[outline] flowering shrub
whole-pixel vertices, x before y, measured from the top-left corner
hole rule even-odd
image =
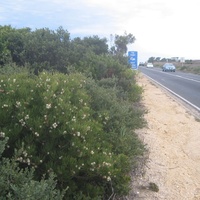
[[[5,138],[4,135],[0,135],[0,174],[1,174],[0,179],[0,199],[28,199],[33,200],[37,199],[50,200],[59,200],[63,199],[64,193],[56,189],[56,183],[54,180],[55,177],[52,173],[48,179],[44,179],[44,176],[41,181],[37,181],[33,180],[33,177],[34,169],[28,170],[24,170],[19,168],[18,165],[15,160],[18,153],[20,153],[21,152],[16,152],[13,158],[10,159],[1,157],[6,145],[8,138]]]
[[[0,140],[9,137],[3,157],[8,160],[12,158],[16,149],[20,151],[15,159],[19,168],[28,170],[34,168],[34,178],[36,182],[29,182],[30,186],[39,190],[37,186],[38,181],[43,181],[42,177],[47,176],[54,172],[57,178],[57,188],[66,190],[65,199],[87,200],[94,199],[113,199],[128,192],[130,164],[132,160],[135,162],[144,149],[134,132],[135,128],[140,128],[143,124],[142,113],[137,104],[140,98],[141,90],[135,83],[135,76],[127,62],[127,57],[122,55],[126,50],[126,45],[131,42],[131,34],[116,38],[115,44],[109,53],[106,39],[101,39],[97,36],[71,39],[69,33],[61,27],[57,31],[52,31],[47,28],[32,31],[28,28],[17,30],[5,25],[1,30],[0,39],[4,47],[0,53]],[[42,73],[45,69],[53,73],[57,71],[71,75]],[[25,186],[17,189],[28,194],[29,188]],[[118,41],[124,43],[123,49],[119,49]],[[38,193],[34,193],[33,199],[39,198]],[[20,196],[19,199],[31,199],[26,196]],[[26,74],[27,69],[36,75]],[[128,41],[120,41],[119,38],[124,38]],[[86,74],[85,76],[74,72]],[[43,184],[51,184],[49,181]]]
[[[124,96],[125,88],[122,93],[121,90],[119,79],[115,78],[107,78],[96,82],[92,80],[87,81],[87,88],[91,96],[91,106],[95,112],[94,111],[93,117],[97,120],[103,125],[103,129],[106,134],[107,132],[106,140],[111,144],[112,148],[112,152],[116,154],[123,154],[134,160],[137,159],[137,156],[142,154],[144,150],[144,146],[133,131],[144,126],[146,122],[143,117],[144,112],[139,105],[138,101],[136,99],[140,99],[141,89],[136,87],[132,91],[132,84],[127,84],[126,88],[129,92],[127,93],[131,96],[135,96],[135,101],[131,97],[129,101],[129,97],[120,98],[120,96]],[[126,81],[131,83],[131,79],[134,84],[134,73],[130,72],[130,76],[125,76]]]
[[[96,118],[97,113],[91,105],[94,100],[86,86],[88,79],[80,74],[72,74],[68,75],[43,73],[37,77],[21,73],[21,74],[6,76],[0,76],[0,137],[9,137],[8,143],[3,155],[5,157],[11,157],[14,153],[14,149],[21,149],[21,154],[16,158],[21,168],[31,167],[35,167],[35,178],[39,180],[46,174],[53,172],[57,175],[59,189],[66,189],[65,199],[75,198],[74,194],[84,196],[84,198],[108,198],[114,193],[120,195],[128,192],[128,187],[129,179],[128,175],[130,163],[128,157],[119,151],[112,151],[117,148],[117,144],[111,143],[111,136],[108,137],[110,129],[106,132],[104,129],[104,124],[100,117]],[[108,120],[109,114],[103,116]]]

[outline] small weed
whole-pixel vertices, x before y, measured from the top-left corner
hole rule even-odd
[[[200,122],[200,118],[197,118],[196,116],[195,121]]]
[[[149,183],[149,188],[151,191],[158,192],[159,191],[159,187],[157,186],[158,185],[152,182]]]

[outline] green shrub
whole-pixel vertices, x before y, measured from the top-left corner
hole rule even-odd
[[[19,152],[16,153],[14,157],[10,159],[6,158],[2,158],[1,156],[5,148],[8,138],[3,139],[5,138],[4,137],[1,132],[0,139],[0,175],[1,173],[0,180],[0,199],[27,199],[34,200],[38,199],[38,200],[42,199],[47,200],[55,200],[53,199],[59,200],[63,199],[63,197],[64,193],[59,191],[60,190],[55,189],[56,185],[55,176],[51,173],[48,179],[43,178],[39,181],[35,181],[33,178],[34,169],[28,170],[27,168],[23,170],[24,169],[20,169],[16,160],[17,155]]]
[[[116,154],[123,154],[134,159],[144,151],[143,145],[134,132],[135,130],[144,126],[146,122],[143,117],[144,111],[137,105],[139,104],[134,105],[133,101],[124,100],[119,98],[118,95],[120,92],[117,86],[117,79],[113,78],[114,79],[103,79],[97,83],[93,80],[87,81],[87,88],[91,96],[91,105],[94,111],[93,117],[97,120],[103,125],[103,129],[106,135],[106,137],[110,144],[112,144],[112,151]],[[137,93],[136,96],[140,96]]]
[[[6,64],[2,66],[0,66],[0,74],[9,75],[10,75],[18,73],[26,72],[28,70],[24,67],[19,67],[15,65],[17,64],[13,63],[8,63],[10,64]]]
[[[97,87],[96,93],[102,89],[102,92],[98,94],[93,93],[86,84],[90,80],[80,74],[72,74],[68,75],[43,73],[37,77],[24,74],[20,74],[0,77],[0,107],[2,111],[0,114],[0,132],[6,135],[9,139],[7,147],[4,152],[3,157],[11,157],[14,153],[15,148],[21,150],[21,154],[17,158],[20,168],[34,167],[35,171],[34,175],[39,181],[46,173],[55,172],[58,181],[57,185],[59,189],[67,189],[65,196],[66,199],[73,199],[80,194],[86,199],[103,198],[107,199],[114,192],[118,195],[122,195],[128,192],[128,186],[130,179],[128,175],[130,167],[129,155],[125,155],[130,149],[124,146],[135,143],[133,148],[141,146],[136,144],[139,141],[132,136],[130,130],[128,138],[117,131],[114,125],[121,121],[120,125],[129,126],[128,130],[133,127],[130,119],[126,121],[131,115],[126,113],[129,109],[122,107],[117,101],[115,92],[112,93],[110,89],[103,92],[103,88]],[[111,127],[107,126],[100,114],[104,117],[109,117],[108,123]],[[104,98],[97,109],[96,107],[100,98],[100,94]],[[129,143],[129,139],[134,141]],[[109,106],[112,107],[106,111]],[[121,134],[123,137],[117,137]],[[123,145],[126,149],[124,151]],[[102,106],[106,103],[105,107]]]
[[[158,185],[152,182],[150,182],[149,185],[149,190],[156,192],[160,191],[159,190],[159,189]]]

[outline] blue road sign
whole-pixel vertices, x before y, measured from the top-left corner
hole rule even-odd
[[[138,52],[136,51],[130,51],[129,50],[128,55],[129,60],[128,60],[132,67],[132,69],[133,69],[137,70],[138,68],[137,59],[138,61]]]

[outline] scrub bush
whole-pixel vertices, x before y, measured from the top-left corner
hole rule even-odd
[[[39,181],[35,181],[33,178],[34,169],[29,170],[25,169],[25,170],[19,168],[18,164],[16,161],[16,157],[19,152],[16,152],[14,156],[10,159],[6,158],[2,158],[2,154],[5,148],[8,138],[4,138],[4,137],[1,131],[0,140],[0,172],[1,176],[0,177],[0,199],[23,199],[38,200],[42,199],[47,200],[59,200],[63,199],[64,193],[59,191],[60,190],[55,189],[56,185],[56,181],[54,181],[55,176],[51,173],[48,179],[43,178]]]
[[[48,173],[55,172],[57,180],[57,187],[61,190],[66,189],[65,199],[108,199],[113,193],[120,196],[128,193],[130,178],[128,174],[130,169],[130,157],[129,149],[135,148],[139,151],[134,155],[139,155],[142,151],[142,146],[129,129],[134,125],[130,125],[126,132],[126,127],[132,119],[127,120],[132,114],[126,112],[131,108],[126,108],[125,105],[121,107],[117,99],[115,91],[108,90],[95,84],[91,85],[92,81],[79,73],[67,75],[61,74],[51,74],[43,72],[38,77],[23,73],[8,76],[4,75],[0,76],[0,131],[2,135],[9,137],[8,144],[2,156],[10,159],[14,154],[14,150],[17,149],[22,153],[16,159],[21,169],[34,168],[34,176],[35,180],[41,180],[45,173],[48,178]],[[122,127],[117,131],[115,127],[119,122]]]
[[[97,120],[103,125],[103,129],[110,144],[112,144],[112,151],[116,154],[123,154],[129,157],[130,160],[137,160],[137,156],[142,154],[144,151],[144,146],[133,131],[143,127],[146,123],[143,116],[144,110],[135,103],[127,98],[124,100],[119,98],[120,88],[116,85],[118,85],[118,81],[117,77],[112,79],[103,79],[97,83],[93,80],[87,81],[86,87],[91,95],[91,106],[94,110],[93,117]],[[133,96],[134,94],[139,97],[141,93],[141,89],[138,87],[138,91],[133,90],[133,94],[129,94]]]

